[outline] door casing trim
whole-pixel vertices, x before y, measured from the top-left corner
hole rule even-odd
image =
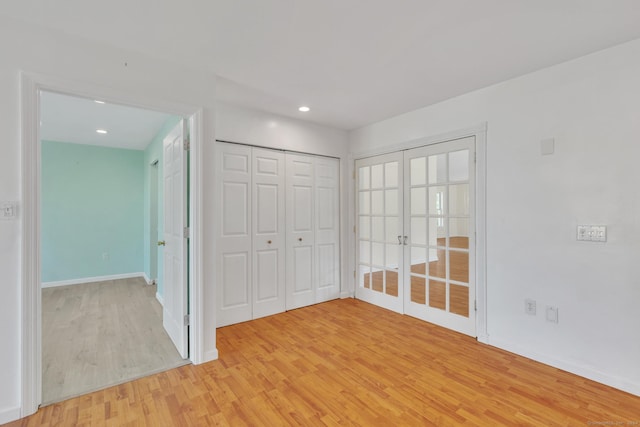
[[[188,118],[191,133],[190,204],[190,221],[192,232],[189,242],[191,254],[189,266],[190,272],[190,297],[189,307],[191,318],[189,334],[189,358],[193,364],[203,363],[210,355],[204,354],[203,249],[202,233],[203,215],[203,168],[204,114],[203,107],[192,106],[158,99],[152,99],[109,88],[42,74],[24,72],[20,72],[21,161],[22,224],[21,241],[21,341],[20,352],[21,368],[21,406],[20,416],[25,417],[36,412],[42,400],[41,296],[40,193],[41,150],[39,129],[40,115],[40,91],[47,91],[94,99],[103,99],[108,102],[165,112]]]

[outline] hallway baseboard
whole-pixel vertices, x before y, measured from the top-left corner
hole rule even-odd
[[[44,288],[48,288],[62,286],[82,284],[106,281],[126,279],[139,277],[143,277],[148,284],[148,281],[144,272],[136,272],[134,273],[117,274],[115,275],[99,276],[83,278],[64,280],[60,281],[42,282],[41,287]]]

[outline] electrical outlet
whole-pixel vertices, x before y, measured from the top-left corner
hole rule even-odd
[[[531,315],[535,315],[536,313],[536,301],[531,299],[525,299],[525,313]]]
[[[553,306],[547,306],[546,309],[546,321],[554,323],[558,323],[558,308]]]
[[[104,252],[102,255],[102,260],[104,261],[108,261],[110,257],[109,258],[109,254],[108,252]]]
[[[0,219],[9,220],[17,218],[17,202],[0,202]]]
[[[577,225],[577,234],[576,239],[579,241],[607,242],[607,227],[603,225]]]

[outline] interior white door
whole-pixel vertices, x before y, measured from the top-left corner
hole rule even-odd
[[[184,358],[188,357],[188,327],[184,320],[187,313],[187,240],[184,235],[184,229],[187,219],[186,201],[187,191],[185,173],[187,169],[186,157],[184,147],[184,138],[186,134],[186,120],[181,120],[163,141],[163,157],[164,203],[163,207],[164,219],[163,229],[164,237],[163,276],[164,280],[163,299],[163,326],[180,354]]]
[[[232,144],[216,143],[215,150],[215,184],[216,202],[219,214],[214,218],[216,231],[216,253],[215,257],[217,292],[217,326],[224,326],[252,319],[252,249],[251,215],[252,211],[251,170],[252,156],[250,147]]]
[[[286,233],[287,245],[287,278],[286,310],[290,310],[315,303],[315,291],[316,283],[314,267],[315,252],[314,225],[314,160],[312,156],[301,155],[286,153],[286,176],[287,196],[286,203],[287,225]]]
[[[355,297],[403,314],[403,285],[404,271],[401,267],[403,263],[403,246],[406,240],[403,230],[402,218],[403,196],[402,153],[393,153],[359,160],[356,162],[357,180],[356,184],[357,194],[356,202],[357,222],[358,281]]]
[[[253,319],[285,311],[285,259],[286,255],[285,226],[285,170],[284,153],[273,150],[252,148],[252,188],[253,208],[252,212],[253,246],[252,256],[253,266]]]
[[[475,181],[475,137],[470,137],[405,151],[404,161],[405,181],[404,232],[408,237],[404,255],[405,285],[405,313],[468,335],[475,336]]]
[[[323,157],[314,157],[315,167],[315,242],[316,254],[315,259],[316,273],[315,282],[316,286],[314,303],[318,303],[338,298],[340,297],[340,248],[339,241],[340,237],[339,216],[340,205],[339,198],[339,170],[340,164],[338,159]]]

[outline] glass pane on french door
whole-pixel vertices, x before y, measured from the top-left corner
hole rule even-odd
[[[358,273],[356,294],[358,298],[398,312],[403,312],[402,262],[404,237],[402,230],[402,218],[403,198],[402,153],[395,153],[356,161],[357,220],[356,224],[358,247]]]
[[[405,313],[471,335],[475,335],[475,268],[474,217],[475,203],[473,190],[475,173],[474,162],[475,139],[471,137],[405,151],[405,182],[404,231],[408,236],[405,252],[405,269],[408,273],[404,282],[407,290],[405,294]]]

